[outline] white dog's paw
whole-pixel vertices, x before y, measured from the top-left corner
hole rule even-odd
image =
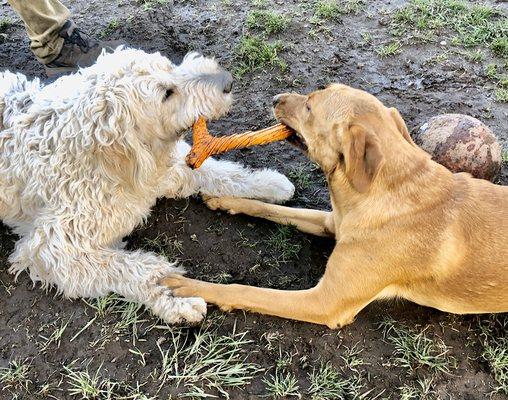
[[[190,323],[198,323],[202,321],[206,315],[207,311],[207,305],[205,301],[201,298],[197,297],[190,297],[188,298],[174,298],[175,302],[179,303],[180,316],[183,321]]]
[[[193,324],[201,322],[207,314],[207,307],[206,302],[201,298],[195,297],[181,298],[165,294],[164,297],[160,298],[156,307],[152,307],[153,312],[165,321],[171,324],[185,322]]]
[[[254,194],[253,198],[261,199],[269,202],[276,203],[284,202],[292,198],[295,191],[295,187],[287,177],[280,173],[269,169],[263,169],[265,170],[255,171],[252,175],[252,179],[253,183]]]

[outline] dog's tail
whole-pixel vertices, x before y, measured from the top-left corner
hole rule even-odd
[[[24,75],[19,73],[15,74],[8,71],[0,72],[0,130],[8,128],[12,125],[15,116],[25,112],[32,103],[36,93],[40,91],[41,86],[38,77],[30,82]]]

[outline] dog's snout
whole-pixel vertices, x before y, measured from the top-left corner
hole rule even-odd
[[[231,93],[233,86],[233,77],[228,71],[224,72],[223,84],[223,92],[227,94]]]
[[[275,95],[272,100],[272,104],[274,107],[278,105],[280,103],[282,96],[281,94],[277,94],[279,95]]]

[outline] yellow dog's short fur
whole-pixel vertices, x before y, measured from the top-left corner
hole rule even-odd
[[[327,178],[331,196],[332,212],[288,208],[252,200],[232,198],[214,198],[207,201],[210,207],[264,218],[283,224],[291,224],[308,233],[335,237],[336,245],[330,257],[323,277],[313,289],[294,291],[284,291],[237,285],[218,285],[176,276],[169,277],[164,281],[179,296],[198,296],[225,309],[245,309],[261,313],[337,327],[350,323],[358,312],[372,301],[380,298],[401,297],[423,305],[458,314],[508,312],[508,188],[473,178],[467,173],[454,174],[435,162],[412,141],[404,122],[396,109],[386,107],[371,94],[342,85],[333,85],[326,89],[314,92],[309,95],[283,94],[276,98],[275,114],[280,121],[295,129],[307,147],[309,157],[320,165]]]

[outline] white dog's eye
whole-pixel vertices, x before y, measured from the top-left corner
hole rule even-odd
[[[174,92],[174,90],[170,88],[166,90],[164,96],[164,100],[167,100]]]

